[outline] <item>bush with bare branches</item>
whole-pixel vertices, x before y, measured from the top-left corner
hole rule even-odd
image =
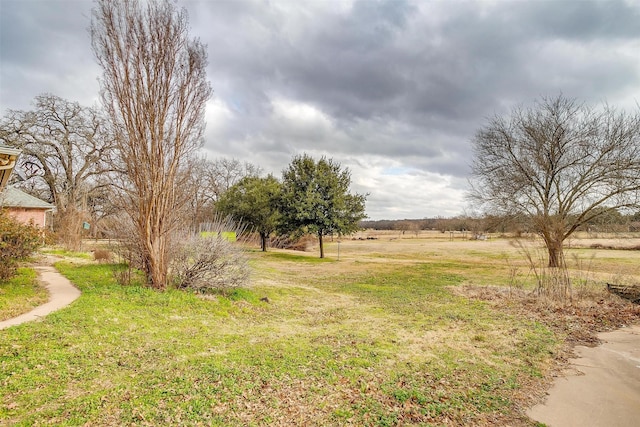
[[[229,217],[214,217],[212,221],[203,225],[199,234],[185,233],[174,240],[180,243],[175,246],[172,255],[170,274],[171,280],[177,288],[194,290],[201,293],[218,292],[225,292],[246,285],[249,279],[249,269],[247,260],[240,245],[235,241],[237,237],[245,234],[245,227],[235,222]]]
[[[219,291],[224,292],[246,285],[249,278],[249,269],[247,260],[240,247],[227,239],[221,234],[214,234],[206,236],[193,235],[185,240],[183,244],[178,250],[172,263],[171,275],[177,288],[190,289],[203,293],[208,293],[212,291]]]

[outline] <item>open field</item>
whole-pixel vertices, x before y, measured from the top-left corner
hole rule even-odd
[[[70,307],[47,317],[44,321],[0,331],[0,425],[377,425],[534,425],[524,414],[524,409],[542,396],[550,376],[567,353],[566,339],[588,339],[589,333],[640,319],[638,310],[601,291],[604,281],[637,281],[640,276],[640,251],[593,249],[587,244],[573,242],[567,258],[579,285],[572,305],[533,302],[525,290],[534,283],[528,263],[522,257],[523,248],[498,237],[479,242],[437,233],[409,238],[394,232],[328,241],[325,260],[317,259],[317,252],[270,251],[250,253],[253,275],[251,287],[225,297],[202,297],[178,291],[159,293],[138,286],[120,287],[114,283],[110,265],[63,261],[56,266],[84,292]],[[544,257],[537,241],[526,240],[524,249]],[[606,246],[631,247],[638,242],[624,239]]]

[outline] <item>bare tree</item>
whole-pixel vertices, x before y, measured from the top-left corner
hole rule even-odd
[[[211,195],[213,201],[219,200],[222,195],[233,186],[245,178],[250,177],[256,177],[260,176],[262,172],[261,168],[248,162],[242,162],[236,159],[221,158],[207,163],[204,170],[203,181]]]
[[[597,217],[619,209],[638,207],[640,191],[640,116],[621,113],[606,105],[598,111],[561,96],[543,99],[531,109],[515,109],[509,118],[495,117],[477,133],[473,142],[474,150],[472,199],[481,203],[487,211],[495,214],[518,215],[527,219],[544,241],[548,252],[550,267],[562,266],[563,243],[576,229]]]
[[[211,222],[216,212],[216,202],[234,185],[243,179],[248,177],[257,178],[262,172],[261,168],[248,162],[242,162],[236,159],[221,158],[213,161],[203,158],[194,158],[189,167],[189,183],[185,189],[190,192],[189,210],[192,229],[197,229],[200,223]]]
[[[97,109],[85,107],[50,94],[45,94],[35,97],[35,109],[30,111],[9,110],[0,124],[0,138],[5,144],[22,149],[19,167],[23,180],[18,186],[34,195],[55,204],[56,208],[56,229],[65,243],[70,244],[79,243],[82,220],[93,216],[86,202],[87,198],[91,198],[104,191],[104,187],[110,184],[103,179],[104,174],[110,171],[110,165],[114,147],[101,113]]]
[[[185,190],[189,192],[189,204],[188,208],[190,227],[193,230],[197,230],[200,223],[209,221],[215,214],[215,210],[213,206],[215,197],[209,186],[206,174],[208,167],[211,162],[203,158],[195,158],[191,160],[191,164],[188,169],[189,173],[188,179],[188,183]]]
[[[204,117],[205,105],[212,91],[206,79],[207,56],[203,43],[188,37],[188,18],[185,9],[178,10],[173,3],[165,0],[133,1],[97,0],[91,25],[92,45],[97,60],[103,71],[101,82],[101,96],[115,133],[115,139],[127,181],[124,186],[129,214],[134,224],[141,253],[142,267],[151,286],[160,289],[166,288],[172,232],[179,226],[182,211],[188,201],[188,192],[180,191],[188,176],[184,169],[200,145],[204,129]]]

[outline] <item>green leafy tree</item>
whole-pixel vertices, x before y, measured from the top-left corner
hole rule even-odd
[[[316,162],[311,156],[305,155],[294,157],[288,168],[283,173],[282,193],[280,204],[282,216],[281,224],[283,231],[309,232],[317,235],[320,249],[320,258],[324,258],[323,236],[334,233],[347,234],[356,231],[359,227],[359,222],[366,217],[364,212],[365,208],[366,195],[350,194],[349,189],[351,181],[351,175],[348,169],[342,170],[340,164],[336,163],[331,159],[322,158]]]
[[[216,203],[216,209],[220,212],[231,216],[254,228],[260,235],[262,252],[267,250],[267,241],[271,233],[275,231],[279,220],[280,214],[277,206],[282,184],[274,177],[270,175],[264,178],[253,176],[247,176],[227,190]]]

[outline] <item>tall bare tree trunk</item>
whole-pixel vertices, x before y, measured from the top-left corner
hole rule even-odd
[[[176,9],[173,2],[166,0],[122,0],[97,0],[91,27],[93,51],[104,73],[101,80],[102,98],[116,136],[117,149],[123,173],[124,205],[135,227],[142,265],[150,285],[158,289],[166,288],[172,234],[184,219],[183,212],[191,194],[184,190],[188,176],[186,172],[195,151],[200,145],[204,129],[204,109],[212,90],[206,80],[207,58],[205,48],[199,41],[188,39],[188,19],[185,11]]]
[[[162,289],[167,285],[167,270],[165,267],[167,264],[166,256],[167,254],[166,241],[163,237],[159,237],[155,241],[151,241],[147,250],[151,255],[148,259],[149,265],[148,270],[150,273],[150,284],[153,288]],[[153,235],[157,233],[149,233]]]

